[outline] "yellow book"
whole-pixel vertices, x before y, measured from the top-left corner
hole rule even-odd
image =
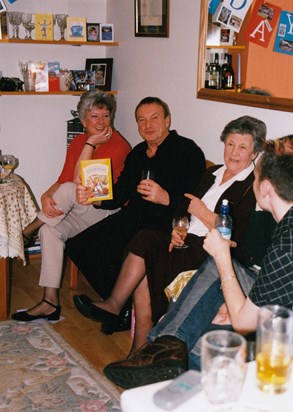
[[[101,159],[81,160],[81,169],[82,183],[83,185],[92,189],[92,193],[87,202],[90,203],[96,201],[108,200],[113,199],[112,175],[111,166],[111,161],[110,157],[105,159]]]
[[[54,36],[54,30],[53,15],[51,14],[36,14],[34,15],[35,19],[35,40],[37,40],[52,41]]]
[[[86,34],[87,36],[86,29],[86,17],[80,17],[68,16],[67,19],[67,34],[66,39],[67,41],[86,42]]]

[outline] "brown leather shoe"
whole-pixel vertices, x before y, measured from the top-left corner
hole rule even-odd
[[[126,389],[145,385],[174,378],[184,372],[188,369],[188,353],[186,344],[179,339],[173,336],[163,336],[155,339],[155,342],[149,342],[144,345],[136,352],[127,359],[109,364],[103,371],[107,378],[119,386]]]

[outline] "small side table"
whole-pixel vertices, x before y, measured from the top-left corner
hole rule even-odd
[[[0,183],[0,319],[7,319],[10,309],[10,284],[9,259],[17,257],[21,258],[24,264],[26,264],[23,241],[22,231],[27,225],[35,219],[38,210],[34,200],[26,184],[21,177],[12,173],[10,176],[11,181],[8,183]]]

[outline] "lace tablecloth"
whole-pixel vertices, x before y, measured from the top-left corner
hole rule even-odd
[[[17,175],[11,173],[11,182],[7,183],[0,183],[0,258],[11,257],[9,258],[20,257],[25,265],[25,258],[23,240],[22,231],[29,223],[33,221],[37,214],[37,207],[24,181]]]

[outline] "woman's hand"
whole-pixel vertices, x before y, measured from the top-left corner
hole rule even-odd
[[[99,133],[89,136],[88,140],[86,141],[97,147],[109,141],[112,135],[113,131],[111,127],[109,126],[104,129]]]
[[[188,212],[201,220],[201,218],[200,217],[206,213],[210,212],[210,211],[206,206],[202,200],[195,196],[191,194],[185,194],[185,197],[189,199],[190,199],[189,207],[188,208]]]
[[[175,229],[174,228],[171,234],[171,241],[169,247],[169,252],[173,252],[172,251],[175,246],[182,246],[184,243],[185,239],[187,235],[187,230],[186,233],[179,232]]]
[[[82,205],[89,205],[89,203],[87,203],[88,198],[90,197],[92,192],[91,188],[86,187],[81,184],[77,184],[76,191],[76,202]]]
[[[156,204],[169,205],[169,201],[170,201],[168,192],[165,190],[158,184],[154,181],[150,179],[144,179],[142,180],[141,180],[137,187],[137,191],[143,198],[145,200]]]
[[[53,198],[49,195],[45,194],[43,194],[41,198],[42,210],[46,217],[51,218],[58,217],[56,216],[60,216],[64,213],[61,210],[57,209],[56,208],[56,203]]]

